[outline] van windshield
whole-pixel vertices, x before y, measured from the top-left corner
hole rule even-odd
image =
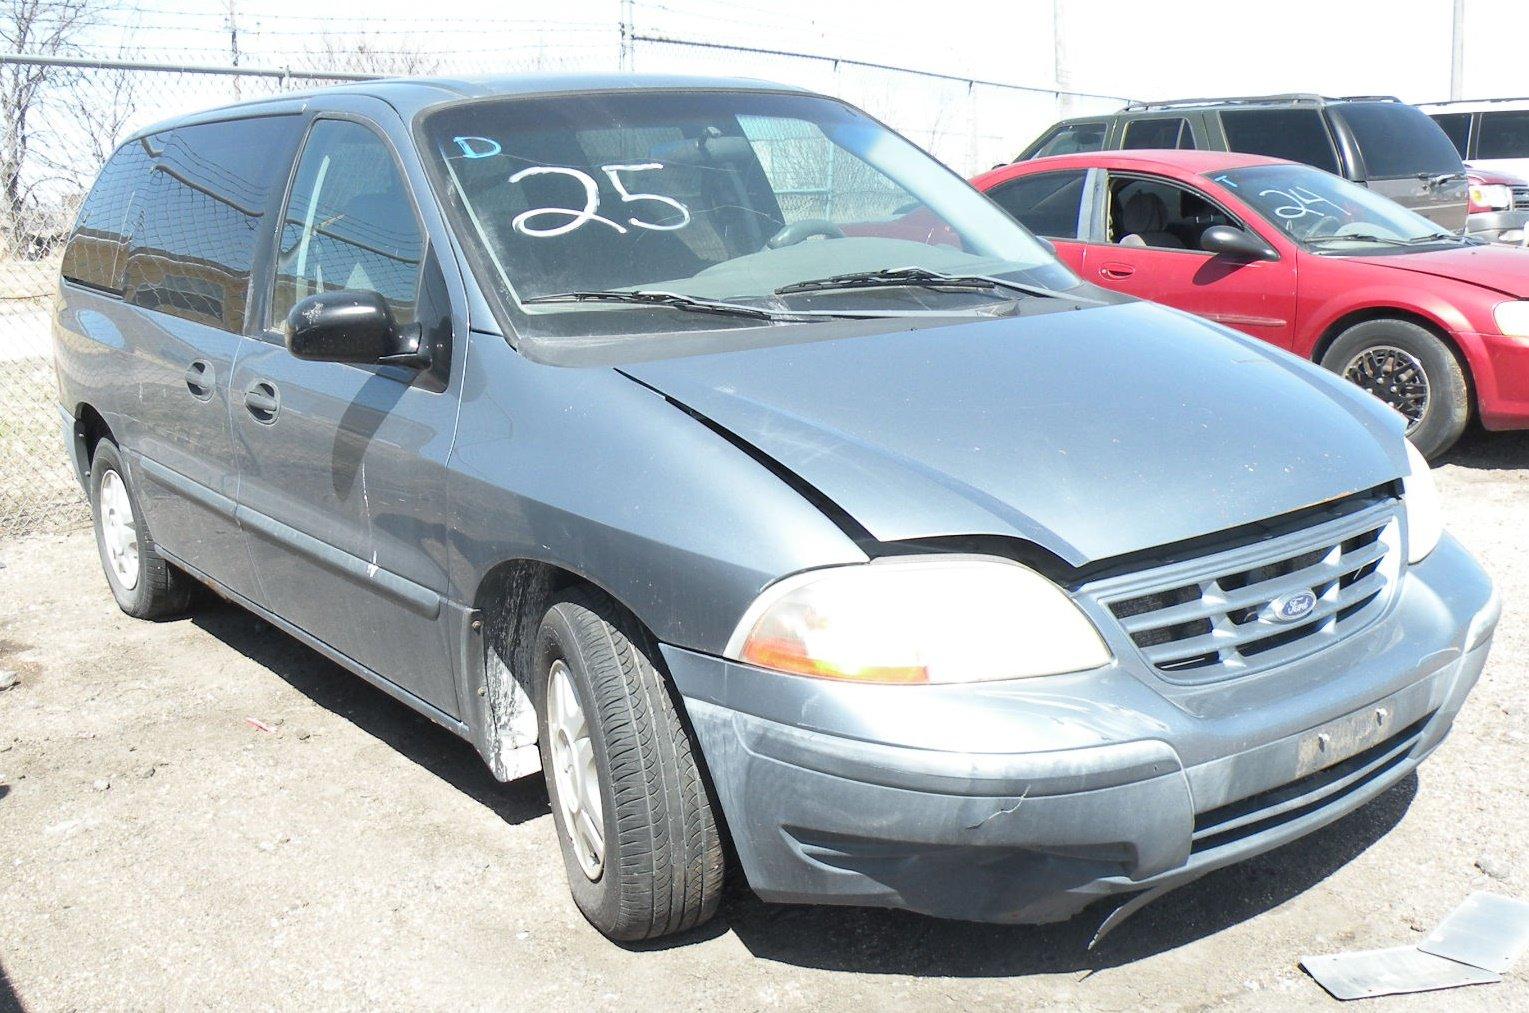
[[[927,285],[927,273],[1006,280],[1041,289],[1073,289],[1081,283],[1049,251],[982,195],[909,142],[862,114],[828,98],[761,91],[654,90],[503,98],[454,104],[427,114],[420,125],[424,147],[480,278],[497,292],[518,329],[546,336],[755,325],[777,313],[992,312],[994,305],[1027,297],[1013,285]],[[880,272],[896,275],[900,282],[780,291],[827,278]],[[754,316],[716,312],[719,301],[757,309]],[[664,298],[641,302],[625,297],[633,292]]]
[[[1441,232],[1437,224],[1364,187],[1305,165],[1276,164],[1208,173],[1208,177],[1229,190],[1271,224],[1302,245],[1324,254],[1372,254],[1389,250],[1411,250],[1430,245],[1475,243],[1457,234]]]

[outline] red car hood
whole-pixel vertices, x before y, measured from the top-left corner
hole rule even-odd
[[[1476,284],[1516,298],[1529,298],[1529,250],[1498,245],[1479,245],[1413,253],[1347,258],[1363,263]]]

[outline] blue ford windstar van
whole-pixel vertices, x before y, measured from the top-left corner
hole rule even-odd
[[[1429,467],[1407,447],[1401,417],[1334,375],[1213,323],[1086,286],[1011,218],[926,154],[854,107],[800,90],[729,80],[539,77],[371,82],[212,110],[142,131],[116,150],[84,204],[64,257],[55,338],[65,440],[92,503],[105,576],[124,611],[145,618],[179,613],[206,584],[474,744],[501,780],[544,772],[572,895],[594,926],[620,940],[680,932],[714,913],[727,874],[772,900],[895,906],[952,918],[1015,922],[1060,920],[1098,897],[1168,886],[1295,839],[1361,805],[1404,777],[1441,742],[1484,664],[1499,612],[1491,581],[1443,527]]]

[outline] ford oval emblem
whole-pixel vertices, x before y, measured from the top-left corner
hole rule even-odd
[[[1316,608],[1317,600],[1312,591],[1303,589],[1283,595],[1273,600],[1265,611],[1264,616],[1270,621],[1278,623],[1293,623],[1305,618]]]

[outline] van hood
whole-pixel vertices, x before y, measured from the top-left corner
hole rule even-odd
[[[882,542],[957,535],[992,535],[1025,538],[1078,565],[1236,527],[1392,481],[1406,471],[1400,419],[1374,399],[1305,361],[1195,317],[1148,303],[1137,303],[629,364],[622,371],[734,434],[818,490]]]
[[[1347,260],[1467,283],[1490,289],[1515,298],[1529,298],[1529,250],[1496,244],[1475,246],[1460,246],[1424,252],[1342,258]]]

